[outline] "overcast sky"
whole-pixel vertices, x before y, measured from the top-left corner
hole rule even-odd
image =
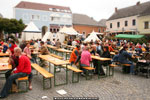
[[[89,16],[94,18],[95,20],[99,21],[101,19],[106,19],[110,17],[114,12],[115,7],[119,8],[118,9],[134,5],[139,1],[142,3],[145,2],[150,1],[150,0],[0,0],[0,12],[4,17],[11,18],[13,17],[13,7],[17,5],[20,1],[26,1],[42,3],[47,4],[51,4],[55,5],[66,6],[70,7],[73,13],[76,13],[85,14]]]

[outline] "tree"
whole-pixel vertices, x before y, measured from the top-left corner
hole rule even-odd
[[[20,19],[19,21],[15,19],[14,19],[0,18],[0,36],[1,40],[3,36],[3,31],[6,33],[11,34],[12,33],[16,34],[17,33],[21,33],[25,27],[25,26],[22,20]]]

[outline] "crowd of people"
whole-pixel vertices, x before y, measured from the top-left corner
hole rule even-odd
[[[131,64],[130,69],[130,73],[133,74],[134,72],[134,66],[135,66],[132,60],[129,60],[129,58],[135,58],[134,54],[139,55],[141,55],[143,51],[144,52],[149,52],[150,46],[150,44],[144,44],[146,43],[140,44],[141,43],[134,44],[133,42],[125,40],[113,40],[103,39],[101,42],[100,40],[96,41],[91,40],[89,43],[81,41],[83,40],[73,39],[69,39],[67,44],[69,45],[76,46],[76,47],[72,52],[70,56],[70,60],[71,65],[75,65],[76,66],[84,72],[80,74],[84,76],[86,72],[87,71],[82,68],[90,66],[90,62],[92,61],[95,69],[94,72],[89,72],[89,75],[94,73],[95,74],[105,75],[104,69],[103,69],[102,65],[106,66],[111,63],[116,61],[125,64]],[[56,48],[60,48],[62,47],[62,43],[57,38],[57,42],[54,38],[51,42],[48,38],[46,42],[41,41],[41,39],[37,39],[39,40],[22,41],[18,44],[14,43],[16,42],[12,40],[10,40],[6,43],[4,43],[1,39],[0,44],[1,52],[5,53],[9,51],[9,62],[12,66],[12,70],[7,71],[5,75],[6,77],[6,82],[0,94],[0,98],[2,98],[7,97],[12,87],[12,83],[15,87],[17,85],[16,84],[15,80],[20,77],[28,76],[29,78],[29,89],[32,90],[32,86],[31,81],[32,83],[32,78],[31,63],[37,63],[37,61],[36,56],[31,56],[32,50],[29,48],[32,46],[34,50],[38,51],[40,54],[45,55],[50,54],[46,45],[52,45],[58,47]],[[111,58],[112,56],[110,52],[115,52],[116,54],[111,61],[101,61],[98,65],[99,61],[95,59],[92,60],[91,54],[92,55],[93,55],[106,58]],[[47,66],[46,62],[44,60],[40,59],[40,63],[42,67]],[[130,53],[127,51],[135,51],[134,53]]]

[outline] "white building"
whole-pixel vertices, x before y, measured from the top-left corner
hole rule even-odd
[[[150,1],[148,2],[143,3],[137,2],[137,4],[136,5],[125,8],[119,9],[115,8],[115,11],[113,15],[106,21],[106,25],[107,27],[106,32],[111,33],[124,33],[133,34],[137,34],[139,33],[138,26],[138,16],[150,6]]]

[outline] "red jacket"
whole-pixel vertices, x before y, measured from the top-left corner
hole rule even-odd
[[[18,46],[15,44],[9,48],[13,56],[14,52],[14,48]]]
[[[30,74],[31,72],[31,64],[29,58],[23,55],[21,55],[21,57],[19,59],[19,66],[18,64],[16,71],[15,69],[14,73],[21,73],[19,72]]]

